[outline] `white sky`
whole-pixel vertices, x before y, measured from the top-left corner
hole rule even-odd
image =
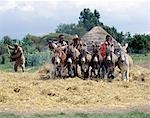
[[[100,13],[101,17],[100,21],[107,25],[116,27],[119,31],[128,32],[128,31],[132,33],[132,34],[137,33],[150,33],[150,0],[0,0],[0,37],[3,37],[5,35],[9,35],[14,38],[18,38],[23,37],[28,33],[32,34],[39,35],[45,34],[49,32],[54,32],[58,25],[58,24],[65,23],[77,23],[80,12],[85,8],[89,8],[93,11],[95,9],[97,9]]]

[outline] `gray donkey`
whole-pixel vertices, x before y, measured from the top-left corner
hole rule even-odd
[[[127,42],[124,47],[123,45],[122,48],[120,44],[120,50],[117,54],[118,58],[118,63],[117,64],[119,69],[121,70],[122,80],[127,81],[129,81],[129,76],[130,70],[131,70],[133,65],[133,61],[130,55],[127,54],[127,50],[126,50],[128,46]]]

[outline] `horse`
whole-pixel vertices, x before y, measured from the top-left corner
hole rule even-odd
[[[122,80],[127,81],[129,81],[129,76],[130,70],[131,70],[133,65],[133,61],[131,57],[131,55],[130,57],[127,53],[127,50],[126,50],[128,46],[127,42],[124,47],[123,45],[122,48],[120,44],[119,47],[120,45],[120,50],[117,54],[118,58],[118,63],[117,64],[119,69],[121,70]]]

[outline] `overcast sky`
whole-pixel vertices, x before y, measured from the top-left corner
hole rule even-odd
[[[100,21],[107,25],[116,27],[118,31],[128,32],[128,31],[132,33],[132,34],[139,33],[150,33],[150,0],[0,0],[0,38],[4,36],[4,35],[8,35],[12,37],[13,38],[20,38],[24,37],[28,33],[36,35],[41,35],[46,34],[50,32],[55,32],[56,27],[57,29],[58,24],[65,23],[77,23],[78,21],[79,16],[80,12],[81,11],[85,8],[89,8],[93,11],[95,9],[97,9],[100,13],[101,17]]]

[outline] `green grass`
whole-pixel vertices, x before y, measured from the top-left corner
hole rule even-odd
[[[9,63],[4,64],[0,64],[0,70],[7,72],[14,72],[13,67],[13,63],[7,62]],[[25,71],[30,72],[34,72],[39,69],[42,65],[36,65],[38,66],[31,67],[27,67],[26,66]],[[22,71],[20,67],[18,67],[18,71]]]
[[[62,113],[52,114],[46,114],[40,115],[42,114],[37,114],[29,116],[24,116],[12,114],[0,114],[0,118],[23,118],[21,117],[26,118],[150,118],[150,113],[133,112],[132,112],[128,113],[124,113],[112,114],[96,114],[92,113],[92,114],[87,113],[83,113],[69,114]]]
[[[142,63],[150,63],[150,55],[149,53],[146,57],[144,54],[134,54],[132,55],[131,55],[135,64]]]
[[[144,67],[150,68],[150,55],[149,53],[146,57],[144,54],[133,54],[130,56],[132,56],[134,63],[135,64],[140,65]],[[8,72],[13,71],[13,63],[11,63],[7,61],[7,63],[5,64],[0,64],[0,70],[7,71]],[[37,69],[41,67],[42,64],[39,64],[39,65],[33,67],[29,67],[25,68],[30,71],[27,72],[33,72],[37,70]]]
[[[13,70],[13,64],[9,62],[6,64],[0,64],[0,70],[6,71],[9,72]]]
[[[142,67],[150,69],[150,55],[149,53],[146,57],[144,54],[134,54],[132,55],[131,55],[133,59],[134,64],[142,66]]]

